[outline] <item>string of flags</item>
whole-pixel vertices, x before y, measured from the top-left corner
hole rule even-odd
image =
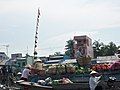
[[[37,59],[37,53],[38,55],[37,50],[38,37],[38,31],[39,23],[40,15],[40,11],[38,7],[38,9],[37,22],[36,26],[35,39],[34,52],[34,59]]]

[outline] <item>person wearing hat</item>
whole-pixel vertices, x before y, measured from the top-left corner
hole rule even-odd
[[[100,81],[101,76],[98,76],[98,72],[94,71],[93,70],[90,74],[89,84],[90,88],[90,90],[97,90],[95,89]]]
[[[30,71],[31,65],[27,64],[29,65],[26,65],[24,70],[22,71],[21,80],[28,81],[28,76],[30,75]]]
[[[34,68],[37,70],[42,70],[43,68],[43,64],[41,59],[36,59],[34,62]]]

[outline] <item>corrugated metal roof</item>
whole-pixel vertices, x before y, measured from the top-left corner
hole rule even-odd
[[[61,62],[61,64],[72,63],[77,63],[76,59],[66,59],[65,61]]]
[[[8,61],[6,60],[0,60],[0,65],[6,65],[4,64]]]
[[[57,63],[61,62],[61,60],[49,60],[51,61],[47,61],[44,63],[48,64]]]

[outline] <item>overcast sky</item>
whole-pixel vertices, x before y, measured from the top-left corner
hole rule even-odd
[[[10,57],[11,52],[12,53],[23,53],[24,56],[27,53],[31,55],[33,55],[34,42],[35,30],[37,15],[37,9],[40,8],[41,15],[40,20],[39,27],[38,48],[38,52],[39,56],[43,56],[47,55],[52,54],[55,52],[64,52],[65,50],[66,41],[70,39],[73,39],[73,36],[77,35],[88,35],[93,41],[95,40],[99,40],[107,44],[111,41],[112,41],[118,45],[120,45],[120,14],[120,0],[0,0],[0,51],[2,51],[6,52],[5,46],[2,45],[9,45],[8,52]]]

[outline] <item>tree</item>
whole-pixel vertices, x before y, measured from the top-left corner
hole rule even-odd
[[[108,55],[108,45],[105,45],[103,44],[100,49],[100,56],[104,56]]]
[[[117,52],[118,48],[113,42],[110,42],[108,46],[108,55],[113,55]]]
[[[97,56],[110,56],[115,54],[120,46],[117,47],[115,44],[116,43],[111,42],[107,45],[106,46],[103,42],[95,41],[93,44],[94,57],[97,58]]]
[[[98,42],[100,41],[95,41],[93,44],[94,57],[96,58],[96,57],[101,55],[100,51],[101,47],[105,46],[103,45],[105,44]]]
[[[65,55],[69,56],[71,58],[75,57],[74,56],[74,41],[70,39],[71,40],[66,41],[67,43],[66,47],[65,45],[66,49],[65,47],[66,50]]]

